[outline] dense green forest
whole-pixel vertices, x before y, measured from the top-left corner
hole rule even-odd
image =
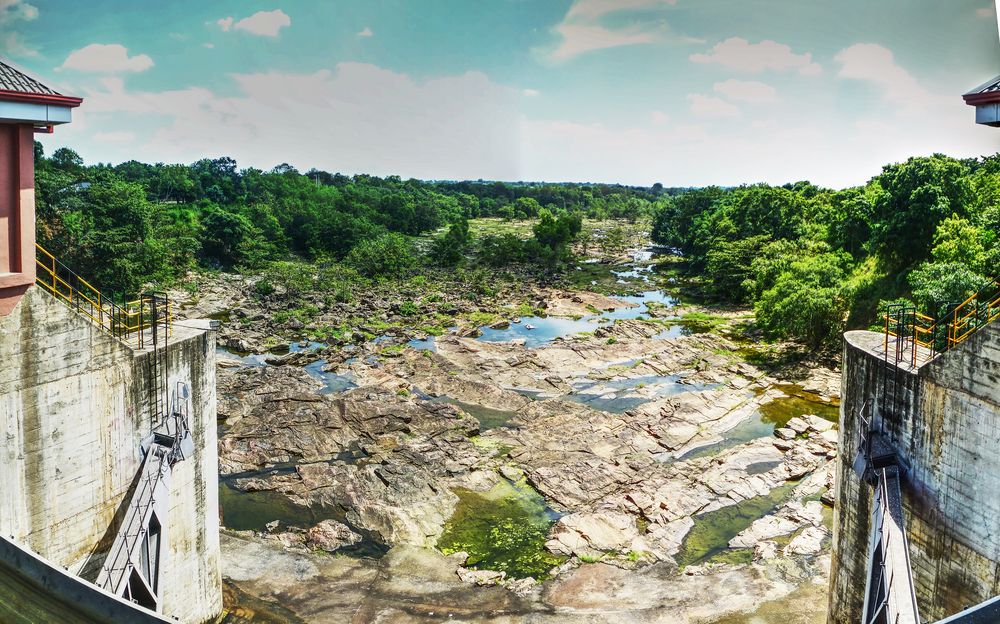
[[[844,327],[865,327],[874,320],[880,302],[907,297],[928,314],[937,316],[945,304],[961,301],[990,284],[988,277],[1000,273],[1000,155],[979,159],[959,160],[936,154],[890,165],[865,185],[834,192],[805,182],[776,187],[758,184],[731,189],[707,188],[692,190],[672,199],[654,218],[653,237],[658,243],[675,247],[689,260],[692,271],[703,278],[705,293],[720,299],[753,304],[758,324],[773,335],[794,337],[813,345],[834,341]]]
[[[474,251],[488,266],[535,260],[553,265],[566,254],[566,244],[579,232],[581,217],[626,219],[634,222],[649,217],[673,190],[605,185],[488,183],[484,182],[428,182],[361,175],[351,177],[314,170],[302,174],[285,164],[268,171],[241,169],[229,158],[205,159],[190,165],[145,164],[133,161],[114,166],[85,166],[78,154],[64,147],[47,156],[36,143],[36,194],[39,241],[64,262],[106,290],[134,292],[145,282],[168,282],[195,267],[257,270],[268,263],[296,257],[312,261],[340,261],[367,277],[397,276],[423,261],[453,267]],[[537,220],[534,239],[524,241],[509,235],[472,240],[465,220],[478,217]],[[434,241],[426,258],[416,257],[408,238],[436,231],[443,226],[449,229]]]
[[[146,283],[169,283],[195,268],[259,271],[297,257],[361,279],[402,277],[422,266],[454,267],[468,262],[485,268],[535,262],[552,270],[569,257],[569,245],[580,232],[583,217],[651,223],[653,242],[676,249],[683,256],[694,291],[710,300],[754,305],[758,324],[773,336],[799,339],[813,346],[831,342],[844,327],[864,327],[873,321],[879,302],[907,297],[929,312],[985,287],[1000,261],[1000,156],[963,160],[936,155],[890,165],[864,186],[836,191],[801,182],[782,186],[756,185],[691,189],[590,184],[550,184],[483,182],[437,182],[298,171],[285,164],[268,171],[240,169],[232,158],[204,159],[190,165],[130,163],[86,166],[75,152],[63,147],[47,157],[36,143],[36,194],[39,241],[67,264],[109,291],[134,293]],[[510,233],[472,238],[467,221],[480,216],[532,221],[534,237],[524,240]],[[439,232],[418,254],[412,237]]]

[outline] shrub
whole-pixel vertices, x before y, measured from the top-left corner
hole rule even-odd
[[[367,277],[380,278],[398,278],[404,276],[415,264],[415,259],[410,242],[405,236],[397,233],[388,233],[375,238],[362,241],[355,246],[348,255],[346,259],[347,264],[352,267],[360,274]]]

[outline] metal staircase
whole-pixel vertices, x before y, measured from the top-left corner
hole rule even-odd
[[[171,471],[176,464],[193,455],[194,447],[188,422],[188,393],[185,384],[178,384],[174,396],[172,413],[161,421],[143,441],[141,447],[144,457],[140,467],[138,483],[128,503],[126,513],[115,539],[96,581],[97,585],[119,596],[153,610],[160,610],[159,580],[166,554],[169,500]]]
[[[875,486],[869,550],[869,562],[863,624],[920,624],[910,564],[901,499],[899,467],[895,464],[875,469]]]

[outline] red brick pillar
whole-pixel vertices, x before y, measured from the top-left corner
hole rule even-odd
[[[35,230],[33,126],[29,124],[0,123],[0,316],[8,316],[35,279]]]

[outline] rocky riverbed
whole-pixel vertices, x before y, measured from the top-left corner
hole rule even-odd
[[[225,299],[264,339],[224,327],[222,343],[262,354],[221,352],[218,379],[223,512],[223,566],[231,622],[778,622],[824,622],[832,489],[831,461],[836,455],[837,371],[806,362],[792,379],[748,355],[776,347],[751,343],[734,328],[747,318],[743,311],[715,314],[713,331],[698,333],[682,321],[677,300],[655,288],[645,264],[618,272],[632,277],[625,298],[537,284],[518,296],[532,308],[506,307],[502,300],[478,302],[490,310],[492,327],[466,327],[457,313],[454,329],[435,337],[384,310],[393,331],[341,345],[309,341],[263,354],[272,338],[266,328],[275,311],[224,284]],[[448,300],[428,302],[438,315]]]

